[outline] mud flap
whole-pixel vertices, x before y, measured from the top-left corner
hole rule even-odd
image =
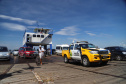
[[[103,63],[102,62],[102,56],[100,54],[100,60],[99,64]]]

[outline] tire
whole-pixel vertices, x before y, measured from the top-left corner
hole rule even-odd
[[[116,58],[117,61],[121,61],[122,59],[123,58],[119,55],[117,55]]]
[[[35,57],[32,58],[35,59],[36,59],[36,55]]]
[[[18,54],[19,59],[20,57],[19,52]]]
[[[39,66],[40,64],[40,59],[38,55],[35,60],[36,61],[36,65]]]
[[[104,62],[100,63],[103,65],[107,65],[108,61],[106,61]]]
[[[11,57],[10,57],[6,60],[9,61],[10,61]]]
[[[26,55],[25,54],[23,55],[24,59],[26,59]]]
[[[9,59],[6,61],[10,61],[10,57]]]
[[[64,58],[64,62],[67,63],[69,62],[69,60],[65,54]]]
[[[88,57],[84,56],[82,59],[82,62],[83,66],[88,67],[90,66],[90,63]]]

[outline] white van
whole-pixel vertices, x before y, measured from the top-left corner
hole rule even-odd
[[[69,46],[70,45],[64,44],[60,45],[56,45],[56,54],[58,55],[62,55],[62,50],[68,50]]]

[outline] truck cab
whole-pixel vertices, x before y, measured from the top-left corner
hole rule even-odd
[[[111,52],[110,54],[109,50],[98,48],[94,45],[90,43],[89,43],[86,41],[83,41],[79,42],[73,43],[70,45],[68,50],[64,50],[62,51],[62,55],[64,58],[64,62],[66,63],[70,61],[68,60],[74,60],[81,61],[81,63],[85,66],[90,66],[90,64],[95,62],[103,64],[108,64],[106,63],[110,60]]]

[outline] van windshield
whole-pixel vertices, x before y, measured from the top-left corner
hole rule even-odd
[[[31,48],[27,48],[24,50],[29,51],[33,51],[33,49]]]
[[[7,47],[0,47],[0,52],[8,52],[8,51]]]
[[[13,51],[17,51],[19,50],[15,50]]]
[[[56,47],[57,50],[60,50],[60,47]]]
[[[68,50],[68,47],[63,47],[63,50]]]

